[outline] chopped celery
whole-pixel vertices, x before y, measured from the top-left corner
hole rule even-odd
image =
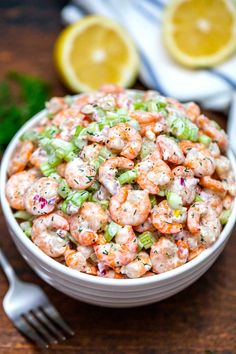
[[[30,237],[31,235],[31,230],[32,226],[31,222],[27,221],[20,223],[20,226],[23,231],[27,237]]]
[[[151,204],[151,208],[153,208],[157,203],[155,195],[150,195],[149,197]]]
[[[204,200],[197,194],[195,197],[194,202],[201,202]]]
[[[227,223],[231,213],[231,210],[229,209],[225,209],[227,210],[223,210],[220,215],[219,219],[221,224],[224,225]]]
[[[60,183],[59,181],[58,193],[63,199],[67,198],[71,190],[68,185],[65,179],[61,179]]]
[[[48,177],[51,174],[57,171],[54,170],[56,169],[52,167],[48,162],[45,162],[40,165],[40,169],[43,174],[43,175]]]
[[[40,133],[39,133],[35,131],[27,131],[21,136],[20,140],[23,141],[30,141],[37,142],[40,136]]]
[[[137,170],[133,169],[134,170],[127,171],[121,174],[118,178],[119,183],[122,185],[126,183],[131,183],[136,179],[138,174]]]
[[[107,148],[105,147],[104,147],[100,150],[99,155],[99,156],[104,157],[102,158],[107,159],[111,157],[116,156],[114,153]]]
[[[152,233],[148,231],[145,232],[138,236],[138,240],[140,247],[142,247],[146,249],[147,249],[151,248],[154,243],[155,239]]]
[[[112,221],[106,228],[104,235],[104,239],[105,238],[107,242],[110,242],[112,239],[122,227],[114,222]]]
[[[206,135],[203,134],[199,136],[199,142],[207,146],[212,142],[212,139]]]
[[[89,192],[94,192],[98,191],[100,187],[100,183],[97,181],[95,181],[88,189]]]
[[[32,215],[28,213],[28,212],[24,210],[19,210],[21,211],[16,211],[18,212],[14,213],[14,216],[15,218],[27,221],[31,219],[32,219]]]
[[[182,198],[176,193],[172,192],[168,192],[167,195],[167,201],[169,206],[173,209],[177,209],[177,210],[182,208],[183,203],[182,202]]]
[[[186,140],[197,141],[198,139],[198,131],[199,131],[198,127],[187,118],[185,117],[179,117],[173,116],[168,118],[168,123],[170,127],[171,133],[176,137],[181,140]]]

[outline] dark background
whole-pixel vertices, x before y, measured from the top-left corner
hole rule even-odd
[[[22,279],[34,282],[43,287],[51,299],[76,332],[73,338],[59,345],[53,347],[49,352],[59,354],[63,353],[72,354],[78,353],[87,354],[184,354],[189,353],[200,354],[232,354],[236,352],[236,230],[232,236],[225,250],[211,269],[196,283],[184,291],[171,298],[156,304],[140,308],[128,309],[108,309],[91,306],[71,299],[58,292],[43,282],[30,270],[17,251],[7,231],[3,217],[1,215],[0,224],[1,246]],[[0,80],[10,69],[40,76],[51,84],[51,95],[64,95],[68,92],[59,81],[53,65],[52,52],[54,42],[61,28],[60,17],[60,10],[67,1],[39,0],[0,0]],[[0,307],[0,354],[14,353],[18,354],[41,353],[16,331]],[[0,298],[2,299],[8,287],[5,277],[0,270]],[[221,124],[225,125],[225,117],[208,112],[211,116],[216,118]],[[140,83],[136,83],[136,87],[142,87]]]

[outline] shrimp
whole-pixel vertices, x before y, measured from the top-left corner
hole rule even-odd
[[[212,243],[214,243],[219,236],[221,231],[221,225],[216,212],[204,202],[197,202],[192,205],[189,209],[187,219],[187,226],[191,233],[198,233],[201,239],[201,243],[208,248]]]
[[[66,163],[63,163],[59,164],[56,168],[57,173],[62,177],[64,178],[65,176]]]
[[[231,209],[233,204],[234,200],[233,196],[232,196],[228,194],[224,197],[223,202],[223,208],[226,209]]]
[[[214,121],[209,119],[204,115],[203,114],[198,116],[196,120],[196,124],[202,129],[204,133],[214,140],[216,142],[217,142],[221,150],[225,151],[227,149],[228,145],[228,139],[226,134],[224,130],[220,128],[218,124]]]
[[[23,141],[18,144],[9,162],[8,168],[8,172],[9,176],[10,176],[16,173],[24,170],[26,166],[29,161],[31,156],[34,149],[34,144],[30,141]]]
[[[221,154],[220,149],[217,143],[215,142],[211,142],[208,147],[208,149],[213,157],[215,158],[219,158]]]
[[[104,230],[106,225],[108,221],[108,216],[106,211],[98,204],[91,202],[85,202],[81,208],[78,214],[73,215],[70,220],[70,228],[71,234],[74,238],[80,244],[84,246],[88,246],[94,244],[98,239],[97,232]]]
[[[103,146],[100,144],[95,143],[88,145],[83,148],[80,154],[80,157],[84,160],[89,162],[90,161],[96,160],[98,158],[100,151],[101,150]]]
[[[206,188],[211,190],[217,193],[225,193],[226,191],[224,186],[222,182],[218,180],[212,178],[208,176],[205,176],[201,178],[200,177],[199,184]]]
[[[131,160],[137,157],[141,149],[142,143],[142,139],[140,135],[135,128],[131,127],[129,124],[125,123],[121,123],[109,129],[108,135],[107,137],[106,146],[110,149],[115,152],[119,152],[120,154],[121,155]]]
[[[67,266],[70,268],[78,270],[78,271],[93,275],[97,275],[97,268],[93,263],[88,260],[91,255],[92,255],[93,251],[92,247],[79,246],[78,245],[76,250],[67,247],[64,254],[65,261]]]
[[[134,112],[130,112],[129,115],[132,119],[136,120],[141,124],[147,124],[154,123],[158,121],[164,117],[160,114],[162,113],[154,112],[136,111],[132,111]]]
[[[109,267],[104,267],[105,268],[101,271],[98,271],[97,274],[98,276],[106,278],[117,279],[121,279],[125,278],[123,274],[121,274],[116,271],[112,269],[107,268]]]
[[[121,267],[121,273],[126,275],[129,278],[137,278],[141,277],[152,268],[152,264],[149,255],[145,252],[140,252],[134,260],[126,265]]]
[[[233,170],[230,170],[227,175],[222,181],[222,183],[225,189],[231,196],[235,197],[236,195],[236,185],[234,175],[232,171]]]
[[[67,108],[68,107],[67,103],[66,103],[64,98],[60,97],[54,97],[47,102],[46,103],[46,107],[48,111],[49,114],[55,114],[62,110]]]
[[[156,231],[156,230],[152,223],[151,217],[148,217],[143,223],[137,226],[134,226],[134,230],[140,233],[142,233],[148,231]]]
[[[142,189],[148,190],[148,192],[152,194],[156,194],[160,191],[160,187],[166,186],[170,182],[172,177],[172,173],[170,167],[158,157],[160,153],[156,151],[148,156],[142,161],[137,165],[138,171],[137,182]]]
[[[94,248],[95,253],[99,261],[105,265],[110,267],[114,269],[125,265],[129,263],[135,259],[137,255],[138,247],[138,243],[137,238],[131,226],[126,225],[117,233],[116,238],[116,243],[110,242],[112,243],[107,243],[103,245],[95,245]]]
[[[186,113],[188,117],[191,121],[195,123],[197,119],[200,114],[200,110],[199,106],[195,103],[194,102],[190,102],[185,105]]]
[[[175,241],[181,240],[185,241],[188,245],[189,249],[189,251],[192,251],[198,249],[201,244],[200,239],[200,238],[199,234],[191,234],[190,232],[186,230],[183,230],[177,234],[173,235],[175,236]]]
[[[34,215],[38,215],[47,214],[54,210],[59,199],[58,190],[58,183],[55,179],[48,177],[43,177],[36,180],[26,191],[24,198],[24,203],[26,210],[30,213]]]
[[[197,194],[201,199],[204,203],[205,202],[212,208],[216,211],[217,215],[220,215],[223,206],[222,199],[219,194],[212,190],[208,189],[201,189],[199,186],[197,189]]]
[[[152,266],[152,270],[156,273],[163,273],[169,271],[178,267],[186,263],[188,259],[189,253],[189,247],[185,241],[179,240],[175,242],[165,237],[162,237],[151,247],[150,256]]]
[[[194,173],[195,176],[198,177],[210,176],[214,173],[216,164],[214,159],[208,150],[204,148],[202,149],[198,149],[194,147],[195,148],[190,148],[188,152],[187,153],[184,164],[187,167],[192,169]]]
[[[83,121],[85,117],[85,115],[81,113],[79,109],[77,108],[67,108],[56,114],[52,121],[52,124],[58,127],[59,127],[62,131],[64,127],[64,131],[65,130],[71,131],[76,128],[77,125],[83,125]]]
[[[221,156],[215,160],[216,162],[216,172],[219,178],[222,180],[226,178],[231,168],[230,160],[226,157],[225,156]]]
[[[41,164],[47,161],[48,157],[47,156],[47,152],[42,148],[40,147],[36,149],[32,154],[29,161],[32,165],[38,168],[40,168]]]
[[[151,210],[151,203],[149,197],[148,191],[134,190],[130,190],[128,186],[123,186],[125,187],[120,188],[117,193],[110,199],[109,209],[112,219],[119,224],[123,226],[128,225],[137,226],[143,223],[147,218]]]
[[[120,186],[119,182],[115,178],[117,171],[117,169],[126,169],[131,170],[134,166],[134,164],[132,160],[122,157],[115,157],[107,160],[103,163],[100,165],[99,172],[99,180],[109,192],[113,195],[116,193]]]
[[[166,200],[162,200],[159,204],[154,206],[152,210],[152,222],[156,229],[158,229],[161,233],[168,234],[174,234],[179,232],[183,229],[183,225],[186,221],[187,215],[186,208],[182,208],[181,210],[176,210],[176,211],[170,208]]]
[[[12,208],[19,210],[23,210],[25,209],[24,200],[24,196],[28,188],[33,184],[37,177],[33,174],[28,171],[23,171],[12,175],[9,179],[6,184],[6,196],[9,203]]]
[[[65,178],[67,182],[70,187],[78,190],[82,190],[87,188],[91,186],[94,182],[96,177],[96,169],[87,162],[82,160],[82,159],[78,157],[67,163],[65,170]]]
[[[170,184],[168,185],[167,189],[168,191],[176,193],[181,197],[183,205],[188,205],[192,203],[195,198],[196,192],[196,187],[198,183],[198,179],[194,178],[194,176],[193,171],[183,166],[179,166],[175,168],[172,171],[174,177]]]
[[[183,164],[185,159],[182,151],[178,144],[174,139],[169,137],[165,135],[159,135],[156,141],[161,153],[163,160],[176,164]]]
[[[104,84],[100,87],[100,91],[106,94],[115,94],[122,93],[124,92],[124,88],[121,86],[114,84]]]
[[[67,220],[63,217],[55,213],[51,213],[51,214],[40,216],[34,219],[31,234],[32,241],[45,253],[49,256],[55,258],[63,255],[66,249],[68,242],[67,234],[69,229],[69,225]]]

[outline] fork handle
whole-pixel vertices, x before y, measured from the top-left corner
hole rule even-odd
[[[17,279],[16,273],[15,272],[0,247],[0,264],[10,284],[14,283]]]

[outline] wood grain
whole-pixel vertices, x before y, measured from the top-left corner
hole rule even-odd
[[[0,224],[1,245],[21,278],[36,283],[43,287],[51,299],[76,332],[75,337],[50,349],[49,352],[59,354],[67,353],[98,354],[199,354],[236,354],[236,229],[225,250],[211,269],[196,283],[177,295],[169,299],[153,305],[134,309],[110,309],[95,307],[70,299],[47,285],[33,273],[23,260],[17,251],[6,229],[5,222],[1,215]],[[53,44],[60,29],[60,20],[59,13],[64,1],[17,0],[0,0],[0,78],[4,76],[7,71],[13,69],[41,76],[52,84],[52,95],[62,95],[67,92],[60,82],[54,70],[52,56]],[[19,354],[26,354],[41,353],[16,331],[0,307],[0,354],[14,353]],[[2,299],[8,287],[5,277],[0,270],[0,298]],[[213,116],[223,123],[225,118],[221,115]],[[139,82],[136,86],[141,87]]]

